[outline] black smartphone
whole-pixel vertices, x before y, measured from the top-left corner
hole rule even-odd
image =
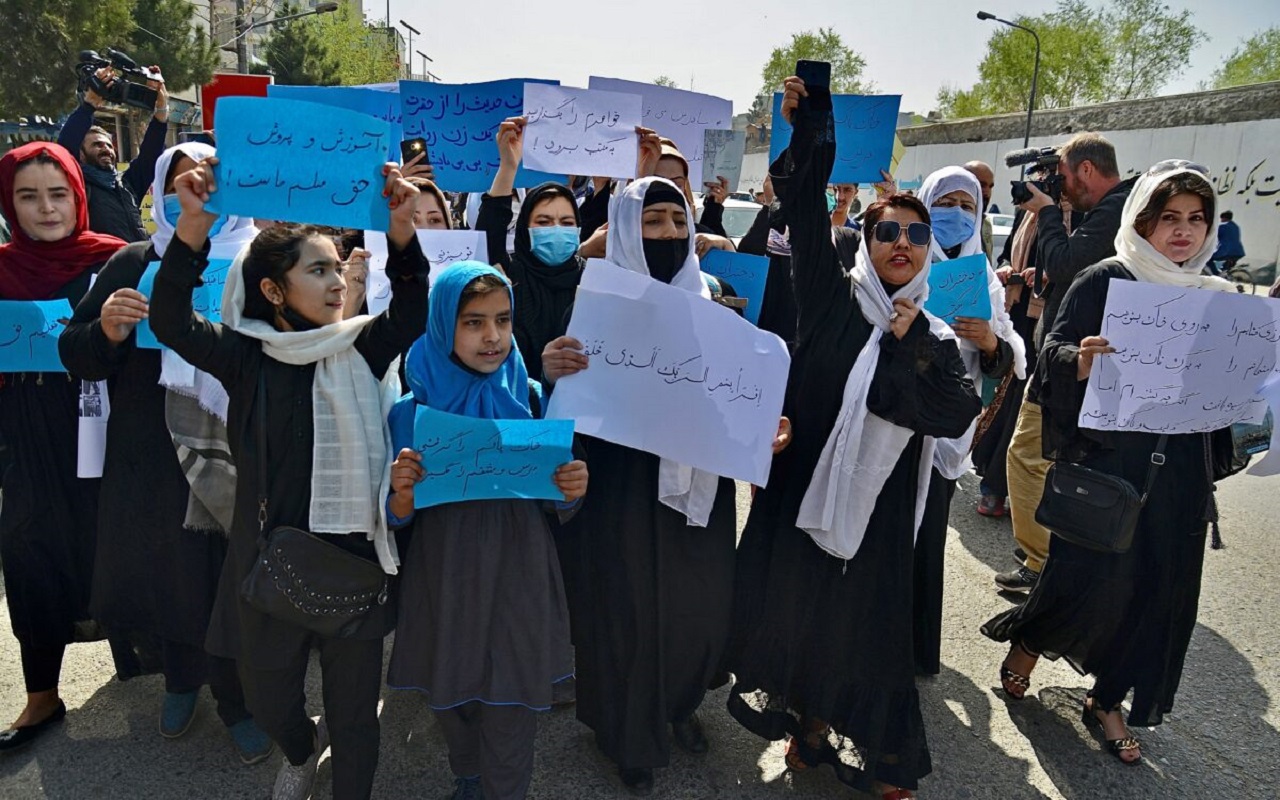
[[[427,153],[427,146],[424,138],[418,136],[418,138],[403,140],[401,144],[402,164],[407,164],[409,161],[418,156]],[[429,154],[418,163],[421,164],[429,164]]]
[[[180,143],[195,142],[206,144],[210,146],[216,146],[213,135],[213,131],[187,131],[179,132],[178,139]]]
[[[830,89],[831,67],[830,62],[799,60],[796,65],[796,74],[804,83],[807,89],[816,88]]]

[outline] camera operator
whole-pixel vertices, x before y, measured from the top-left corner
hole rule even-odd
[[[1025,184],[1032,198],[1018,206],[1024,213],[1036,215],[1035,267],[1044,304],[1034,335],[1036,353],[1042,346],[1046,333],[1052,328],[1064,295],[1078,272],[1115,254],[1114,242],[1120,226],[1123,207],[1137,178],[1121,181],[1113,145],[1097,133],[1079,133],[1059,149],[1062,195],[1083,217],[1068,235],[1060,205],[1032,183]],[[995,582],[1004,591],[1030,591],[1038,579],[1049,550],[1049,531],[1035,522],[1035,513],[1042,495],[1049,464],[1042,454],[1042,417],[1035,380],[1029,381],[1007,454],[1006,469],[1014,536],[1022,552],[1023,566],[1016,570],[995,575]]]
[[[137,156],[122,174],[117,169],[117,152],[109,132],[94,124],[94,113],[104,105],[104,99],[91,88],[85,88],[81,105],[70,114],[59,134],[57,143],[78,156],[84,173],[88,198],[89,226],[92,231],[116,236],[128,242],[142,241],[150,237],[142,223],[140,205],[154,176],[155,163],[164,150],[169,114],[168,95],[157,67],[151,67],[155,79],[147,84],[157,90],[154,114],[142,140]],[[96,71],[97,78],[108,86],[116,79],[110,66]]]

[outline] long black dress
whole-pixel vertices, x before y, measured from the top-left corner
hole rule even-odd
[[[1114,707],[1133,689],[1130,726],[1157,726],[1172,707],[1197,612],[1208,517],[1213,517],[1212,482],[1230,472],[1230,433],[1226,429],[1209,434],[1170,435],[1164,464],[1139,519],[1132,548],[1126,554],[1108,554],[1076,546],[1054,535],[1050,540],[1050,558],[1025,604],[994,617],[981,627],[984,634],[999,642],[1019,642],[1053,660],[1063,656],[1079,671],[1097,678],[1091,693],[1101,709]],[[1134,279],[1119,262],[1105,261],[1081,272],[1067,291],[1055,323],[1044,344],[1036,377],[1045,418],[1045,446],[1055,459],[1083,463],[1143,486],[1157,434],[1092,431],[1075,426],[1087,382],[1077,379],[1078,342],[1100,332],[1110,279]]]
[[[203,649],[214,593],[228,547],[223,536],[183,530],[189,489],[165,422],[165,388],[159,384],[161,351],[136,348],[136,332],[116,347],[108,341],[98,321],[104,301],[119,288],[135,288],[148,264],[158,258],[150,242],[137,242],[117,251],[79,305],[58,346],[64,363],[73,374],[84,380],[108,382],[111,404],[98,523],[98,540],[91,606],[95,619],[117,632],[140,632]]]
[[[810,121],[799,114],[790,148],[769,170],[774,188],[788,208],[799,330],[783,411],[792,421],[793,443],[775,458],[768,487],[758,492],[738,551],[733,632],[727,663],[737,680],[729,699],[729,712],[753,733],[774,741],[788,734],[803,738],[803,718],[820,718],[832,727],[827,746],[805,757],[831,764],[841,781],[867,791],[875,781],[912,789],[932,769],[912,668],[912,579],[917,477],[924,436],[955,437],[963,434],[981,407],[955,343],[934,339],[921,313],[901,341],[889,334],[880,339],[881,353],[866,402],[871,413],[916,431],[881,491],[858,554],[847,562],[824,552],[794,523],[822,450],[838,416],[848,372],[873,329],[862,314],[833,244],[823,192],[835,158],[834,138],[820,137]]]
[[[0,437],[5,453],[0,510],[0,561],[3,565],[4,587],[13,632],[22,645],[44,648],[58,648],[86,636],[96,535],[99,479],[77,479],[78,411],[81,383],[68,373],[0,373]],[[91,273],[87,270],[49,298],[78,302],[88,288]]]

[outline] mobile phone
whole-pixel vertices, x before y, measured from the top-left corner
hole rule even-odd
[[[829,89],[831,76],[831,65],[827,62],[803,60],[798,60],[796,66],[796,75],[804,82],[806,89],[818,88]]]
[[[401,143],[402,164],[406,164],[411,160],[419,155],[427,153],[427,147],[425,138],[419,137],[418,138],[403,140]],[[423,158],[419,164],[430,164],[429,155]]]
[[[213,134],[213,131],[206,130],[204,131],[187,131],[179,132],[178,137],[180,143],[195,142],[206,144],[210,146],[216,146]]]

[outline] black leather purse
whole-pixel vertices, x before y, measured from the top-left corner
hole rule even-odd
[[[1049,469],[1042,498],[1035,515],[1036,521],[1058,536],[1076,545],[1101,552],[1126,553],[1131,547],[1139,516],[1153,486],[1157,471],[1165,462],[1165,451],[1168,435],[1161,435],[1151,457],[1144,488],[1141,495],[1131,483],[1123,478],[1081,465],[1067,462],[1054,462]]]
[[[309,532],[289,526],[280,526],[265,532],[268,500],[267,481],[266,390],[264,378],[260,375],[258,388],[259,418],[257,429],[259,484],[259,554],[254,566],[241,585],[241,598],[255,609],[275,619],[304,628],[327,638],[346,638],[354,635],[370,612],[388,601],[388,577],[379,564],[349,552]]]

